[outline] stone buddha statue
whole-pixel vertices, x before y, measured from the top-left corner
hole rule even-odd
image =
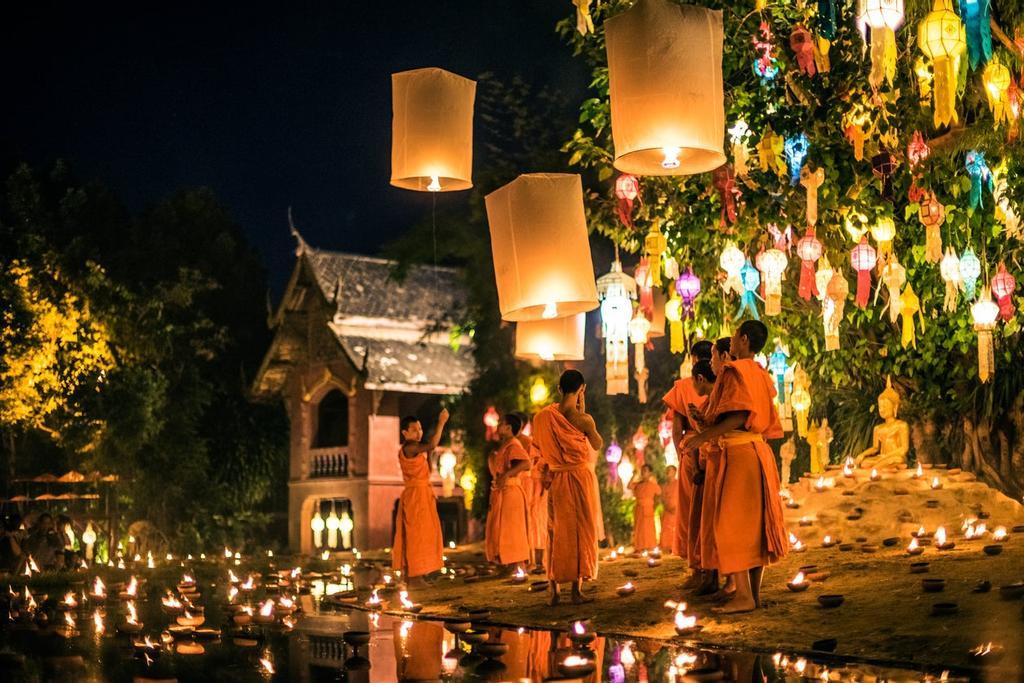
[[[858,466],[866,469],[897,466],[905,464],[909,446],[909,428],[907,423],[897,418],[900,401],[900,397],[891,384],[891,378],[887,378],[886,389],[878,396],[878,411],[883,423],[875,427],[873,431],[872,445],[857,456],[855,461]]]

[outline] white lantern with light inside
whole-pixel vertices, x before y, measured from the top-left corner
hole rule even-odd
[[[323,544],[323,532],[326,526],[326,524],[318,508],[309,524],[314,534],[314,546],[319,549]]]
[[[586,313],[580,313],[575,315],[546,320],[516,322],[515,345],[515,358],[525,360],[560,361],[583,360],[585,335]]]
[[[995,364],[993,344],[993,333],[999,314],[999,305],[992,299],[989,287],[985,285],[982,289],[978,299],[971,308],[974,327],[978,334],[978,344],[979,378],[982,383],[987,383],[995,371]]]

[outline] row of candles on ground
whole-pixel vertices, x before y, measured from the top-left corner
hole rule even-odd
[[[822,475],[814,483],[813,488],[818,492],[824,492],[835,487],[835,479],[830,477],[826,477]],[[844,478],[856,479],[856,469],[853,460],[848,458],[844,464],[842,470]],[[941,479],[937,476],[933,476],[930,483],[931,490],[938,490],[944,488]],[[875,482],[882,480],[883,477],[877,468],[872,468],[868,477],[870,481]],[[925,478],[924,471],[920,463],[911,475],[910,479],[921,479]]]

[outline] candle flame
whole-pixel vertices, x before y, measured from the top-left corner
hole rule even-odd
[[[190,574],[185,573],[182,577],[181,583],[189,585],[195,583],[194,579]]]
[[[806,660],[803,658],[799,658],[794,665],[794,669],[796,673],[801,674],[805,671],[807,664]]]
[[[370,597],[367,602],[367,604],[372,606],[375,605],[379,605],[381,602],[377,589],[373,589]]]
[[[526,577],[526,574],[522,566],[518,567],[515,573],[515,577],[518,579],[522,579]]]
[[[918,463],[915,473],[915,478],[920,478],[924,476],[923,468],[921,464],[922,463]]]
[[[941,483],[938,477],[937,476],[932,478],[931,487],[933,489],[937,489],[941,487]]]
[[[871,471],[870,478],[873,480],[877,480],[881,477],[880,476],[877,469],[874,467]]]
[[[634,665],[636,660],[631,648],[631,644],[628,642],[621,647],[619,655],[619,660],[622,665],[628,667]]]
[[[854,473],[853,465],[848,462],[843,466],[843,473],[845,477],[852,477]]]
[[[137,595],[138,583],[136,578],[133,574],[130,578],[129,584],[126,589],[126,592],[129,596],[134,597]]]
[[[240,589],[248,591],[254,590],[255,586],[255,580],[253,576],[248,575],[246,581],[241,584]]]
[[[829,535],[825,535],[823,539],[823,544],[828,544],[832,543],[832,537]]]
[[[984,656],[992,652],[994,648],[994,643],[990,641],[990,642],[983,644],[978,645],[978,646],[970,651],[972,655],[979,656]]]
[[[235,584],[239,583],[240,579],[234,574],[233,570],[229,569],[229,576],[228,578],[230,583]]]
[[[583,635],[586,631],[586,629],[582,622],[576,621],[573,625],[573,630],[575,634],[579,635]]]
[[[919,546],[917,538],[913,538],[907,547],[907,551],[911,551],[918,550]]]
[[[269,653],[260,659],[260,663],[263,669],[266,674],[271,675],[276,672],[273,663],[269,658]]]
[[[805,575],[802,571],[798,571],[798,572],[794,577],[791,583],[795,585],[802,585],[805,581]]]
[[[261,606],[259,612],[261,616],[265,618],[269,618],[273,614],[274,608],[274,601],[271,599],[267,599]]]
[[[239,591],[236,586],[232,586],[229,590],[228,595],[229,602],[233,602],[237,596]]]
[[[76,623],[70,612],[65,612],[64,615],[65,623],[70,629],[74,629],[76,627]]]
[[[73,593],[71,592],[67,592],[63,600],[63,604],[72,609],[77,607],[78,603]]]
[[[666,169],[672,169],[680,167],[680,162],[678,157],[681,151],[680,147],[662,147],[663,159],[661,163],[662,167]]]
[[[566,657],[563,661],[563,665],[567,667],[578,667],[583,666],[589,663],[589,660],[583,657],[574,654]]]
[[[99,610],[95,610],[93,615],[93,619],[94,629],[96,635],[100,635],[104,633],[105,627],[102,616]]]
[[[106,596],[106,590],[105,585],[101,579],[97,576],[94,581],[92,596],[99,598],[102,598]]]
[[[175,597],[169,592],[166,596],[161,599],[162,605],[168,608],[175,609],[182,607],[182,603]]]
[[[936,546],[941,546],[947,543],[947,539],[946,532],[943,526],[939,526],[935,533],[934,541]]]
[[[135,625],[138,625],[137,612],[135,605],[133,601],[128,601],[126,604],[126,608],[128,611],[128,615],[126,619],[127,623]]]
[[[690,615],[686,615],[684,611],[680,610],[675,613],[674,624],[675,622],[675,628],[681,630],[693,628],[697,622],[696,616]]]
[[[1007,535],[1007,529],[1003,526],[997,526],[993,532],[993,540],[1001,541],[1005,539]]]

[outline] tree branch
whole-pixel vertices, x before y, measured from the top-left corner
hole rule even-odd
[[[990,17],[990,26],[993,33],[1005,47],[1016,55],[1020,59],[1024,59],[1024,49],[1010,38],[999,26],[993,17]]]

